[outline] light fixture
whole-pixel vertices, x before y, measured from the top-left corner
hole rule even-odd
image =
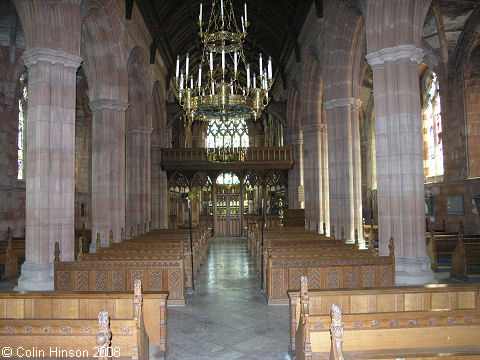
[[[200,4],[199,23],[199,33],[203,46],[201,62],[198,67],[198,73],[194,74],[190,65],[190,55],[186,54],[184,67],[180,65],[180,57],[177,56],[174,82],[179,94],[179,102],[189,118],[209,121],[220,119],[225,120],[253,118],[257,120],[269,102],[269,92],[273,84],[273,72],[271,56],[266,62],[259,53],[258,66],[259,72],[255,73],[250,65],[246,60],[243,50],[243,43],[247,35],[248,22],[246,2],[244,6],[244,14],[241,18],[241,32],[237,25],[231,0],[212,0],[212,7],[209,22],[205,25],[203,21],[203,3]]]

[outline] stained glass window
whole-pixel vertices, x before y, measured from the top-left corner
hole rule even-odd
[[[443,143],[441,113],[441,105],[438,76],[433,72],[429,71],[426,74],[424,92],[423,126],[424,132],[424,157],[425,177],[427,181],[440,179],[436,178],[444,174],[443,157]]]
[[[217,148],[228,148],[233,147],[237,148],[240,147],[247,148],[249,144],[248,128],[244,119],[223,120],[219,119],[210,121],[207,130],[205,143],[205,147],[210,149]]]
[[[17,165],[17,178],[20,180],[24,180],[25,176],[25,137],[25,133],[27,113],[27,104],[28,96],[27,83],[25,75],[21,75],[20,82],[22,86],[22,95],[18,102],[19,111],[18,124],[18,142]]]

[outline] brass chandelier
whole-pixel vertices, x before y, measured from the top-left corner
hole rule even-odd
[[[209,121],[219,119],[228,120],[253,118],[257,120],[269,102],[269,92],[273,84],[272,61],[270,56],[264,63],[262,53],[259,54],[259,74],[253,72],[245,57],[243,50],[243,43],[247,35],[246,31],[249,25],[247,14],[247,4],[244,5],[244,14],[241,18],[241,32],[237,25],[231,0],[212,0],[212,7],[209,20],[204,29],[203,16],[203,3],[200,4],[199,23],[199,35],[203,44],[203,52],[196,79],[190,71],[190,58],[188,52],[185,57],[185,66],[180,67],[180,56],[177,56],[175,78],[174,82],[179,95],[179,102],[189,118]],[[243,74],[239,71],[242,67],[246,70]]]

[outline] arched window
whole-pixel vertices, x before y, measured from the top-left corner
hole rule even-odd
[[[27,114],[27,102],[28,98],[27,81],[25,74],[21,76],[20,80],[22,92],[18,102],[19,113],[18,122],[18,142],[17,165],[17,177],[20,181],[25,179],[25,134]]]
[[[240,184],[240,182],[238,178],[235,174],[229,173],[222,173],[224,174],[220,174],[217,178],[216,183],[222,185],[235,185]]]
[[[217,120],[213,120],[209,122],[206,135],[205,146],[207,149],[220,148],[232,148],[230,147],[239,148],[239,147],[248,148],[249,144],[248,128],[245,119],[241,119],[223,120],[219,119]]]
[[[439,181],[443,179],[444,170],[443,159],[443,139],[441,113],[441,104],[439,88],[439,83],[437,75],[432,71],[427,69],[424,75],[423,84],[423,112],[422,116],[423,122],[424,152],[424,173],[426,182]]]

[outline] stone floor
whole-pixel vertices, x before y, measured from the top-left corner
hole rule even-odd
[[[267,306],[264,295],[259,289],[260,283],[256,275],[253,262],[246,248],[245,240],[232,238],[217,238],[212,240],[209,253],[195,282],[195,294],[188,298],[186,307],[168,307],[168,360],[193,359],[242,359],[283,360],[288,351],[289,339],[289,311],[287,305]]]

